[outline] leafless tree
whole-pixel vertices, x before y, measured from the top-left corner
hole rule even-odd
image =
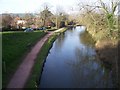
[[[11,23],[13,19],[11,15],[9,14],[2,14],[2,26],[8,28],[9,28]]]
[[[80,2],[79,6],[81,11],[82,9],[86,10],[86,12],[90,15],[96,25],[96,18],[94,18],[94,16],[90,13],[97,9],[101,11],[100,12],[102,11],[101,15],[102,14],[104,14],[105,18],[107,22],[107,26],[109,27],[109,32],[111,33],[113,30],[115,22],[116,22],[115,17],[115,13],[117,9],[119,2],[119,0],[113,0],[109,1],[109,6],[108,4],[107,6],[108,3],[107,3],[102,0],[98,0],[99,4],[98,2],[98,5],[94,4],[96,5],[90,5],[86,4],[88,5],[83,5],[82,3],[82,6]]]
[[[67,24],[68,19],[69,15],[64,11],[63,7],[59,6],[57,6],[56,9],[56,28],[64,27],[65,25],[66,24]]]
[[[44,3],[43,6],[43,11],[40,12],[40,16],[43,22],[43,25],[44,27],[47,21],[48,19],[49,21],[52,15],[53,15],[50,10],[50,6],[51,8],[50,4],[46,3]]]

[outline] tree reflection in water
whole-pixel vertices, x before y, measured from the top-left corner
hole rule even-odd
[[[112,87],[111,72],[106,69],[96,57],[93,40],[90,37],[85,31],[85,34],[81,27],[77,27],[74,29],[70,29],[65,32],[65,34],[61,34],[57,39],[53,45],[53,46],[50,51],[52,52],[47,56],[47,58],[42,75],[41,84],[40,86],[43,87],[55,87],[59,88],[59,87],[63,88],[67,87],[68,88],[101,88]]]
[[[57,39],[55,44],[55,48],[58,48],[56,49],[58,53],[60,51],[62,46],[64,42],[65,37],[64,33],[61,33],[61,34],[58,39]]]
[[[110,72],[103,67],[101,67],[100,62],[98,59],[97,61],[94,55],[90,55],[89,52],[90,50],[85,48],[86,50],[86,52],[82,52],[85,50],[79,50],[81,49],[77,48],[75,50],[75,57],[76,57],[73,61],[72,59],[70,60],[66,60],[67,65],[72,68],[70,69],[74,71],[71,72],[73,72],[72,77],[74,78],[72,78],[74,86],[79,88],[80,87],[84,87],[82,88],[87,87],[91,88],[95,87],[98,88],[103,87],[101,88],[106,87],[111,87],[107,85],[111,85],[112,82],[109,81],[111,77],[109,74]]]

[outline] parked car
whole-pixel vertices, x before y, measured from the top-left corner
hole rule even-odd
[[[40,29],[39,27],[39,30],[43,30],[42,26]]]
[[[26,27],[22,27],[22,29],[26,29]]]
[[[33,32],[34,30],[32,28],[28,28],[23,32]]]
[[[40,28],[38,29],[40,30],[46,30],[46,27],[42,27]]]
[[[46,27],[42,27],[44,31],[45,29],[46,31]]]
[[[51,26],[47,26],[46,29],[51,29]]]

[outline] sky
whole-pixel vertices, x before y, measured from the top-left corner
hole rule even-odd
[[[41,11],[43,9],[43,5],[44,3],[48,3],[50,6],[50,10],[54,13],[56,13],[56,7],[62,7],[63,10],[69,13],[73,12],[73,13],[78,11],[78,5],[77,7],[78,2],[82,2],[83,3],[88,4],[98,1],[96,0],[0,0],[0,14],[3,13],[35,13]]]
[[[3,13],[7,12],[10,13],[18,13],[33,12],[31,13],[38,12],[40,10],[42,10],[43,3],[49,3],[51,7],[50,9],[54,12],[56,11],[56,6],[64,7],[62,8],[66,11],[70,11],[71,10],[67,8],[71,8],[74,7],[74,9],[76,5],[77,6],[79,0],[0,0],[0,8],[1,6],[0,10],[0,14]],[[86,0],[81,0],[82,2]],[[90,1],[94,1],[96,0],[92,0]]]
[[[75,1],[77,0],[68,0],[70,1],[66,0],[0,0],[0,5],[1,9],[0,7],[0,13],[8,12],[11,13],[19,13],[32,12],[36,12],[42,9],[43,4],[45,3],[49,3],[51,7],[50,9],[55,11],[56,4],[57,5],[67,8],[65,7],[67,7],[75,5]]]

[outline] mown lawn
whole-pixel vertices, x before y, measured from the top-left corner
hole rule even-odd
[[[46,34],[46,33],[42,31],[40,32],[25,32],[27,33],[23,32],[3,32],[2,35],[2,80],[3,78],[2,82],[3,88],[7,85],[10,79],[17,68],[22,61],[22,57],[23,59],[24,57],[27,53],[29,51],[30,51],[32,46],[42,37]]]

